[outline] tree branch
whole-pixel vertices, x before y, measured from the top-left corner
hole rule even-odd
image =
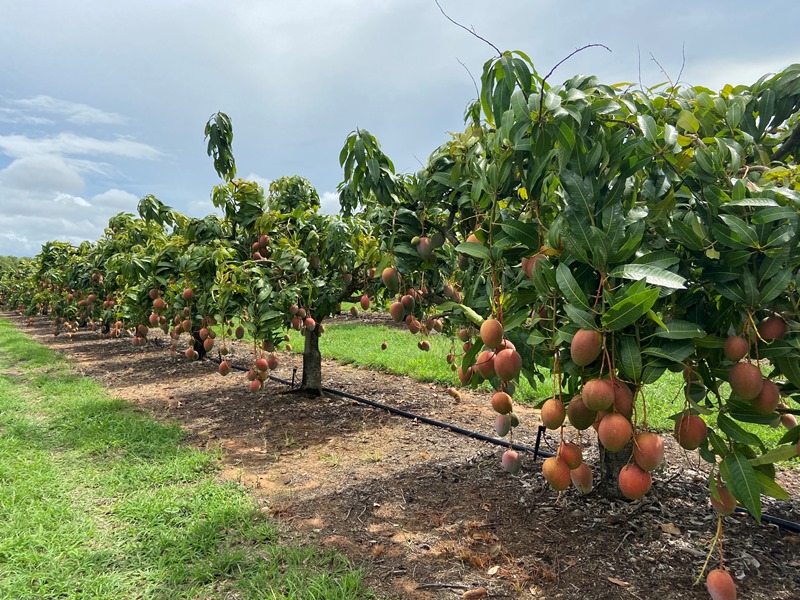
[[[800,121],[795,126],[792,132],[775,152],[773,155],[772,160],[777,162],[781,161],[796,150],[799,145],[800,147]]]
[[[545,83],[558,67],[568,60],[573,56],[582,51],[594,47],[600,47],[606,49],[609,53],[613,52],[606,45],[599,43],[591,43],[593,44],[588,44],[576,49],[557,63],[552,68],[541,81],[540,88],[540,96],[539,117],[541,121],[545,95],[544,90]]]
[[[444,11],[439,2],[439,0],[434,0],[437,6],[446,19],[455,25],[463,29],[480,40],[484,42],[494,49],[500,57],[502,53],[496,46],[486,39],[479,35],[472,29],[465,26],[457,22],[453,19]]]

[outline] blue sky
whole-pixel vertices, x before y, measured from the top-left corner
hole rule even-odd
[[[475,92],[467,68],[477,80],[491,48],[445,20],[433,0],[159,1],[63,0],[0,0],[0,177],[0,255],[35,255],[45,240],[97,240],[110,216],[121,211],[134,212],[139,198],[151,192],[181,212],[200,217],[214,210],[208,196],[217,179],[203,142],[203,124],[218,109],[232,116],[238,175],[265,182],[283,175],[302,174],[319,190],[326,211],[337,211],[335,189],[342,176],[337,156],[348,133],[358,126],[374,133],[399,170],[414,171],[451,131],[463,128],[462,114]],[[521,0],[440,0],[446,12],[501,48],[527,52],[543,73],[577,47],[601,42],[613,50],[588,49],[559,68],[551,82],[560,82],[579,72],[595,74],[609,82],[638,80],[648,86],[665,80],[651,55],[675,78],[686,55],[682,81],[718,88],[725,83],[748,83],[800,60],[795,28],[800,19],[797,0],[775,0],[765,3],[730,1],[617,2]]]

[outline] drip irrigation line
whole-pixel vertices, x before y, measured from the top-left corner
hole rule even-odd
[[[777,517],[762,513],[761,520],[768,523],[774,524],[782,528],[796,533],[800,533],[800,524]],[[746,514],[753,516],[747,508],[737,507],[734,512]]]
[[[326,387],[321,387],[321,392],[342,397],[400,416],[444,429],[460,435],[506,448],[511,448],[531,454],[535,457],[553,457],[554,453],[539,449],[540,442],[544,427],[540,427],[537,436],[535,447],[518,444],[513,444],[507,441],[473,431],[414,413],[393,407],[342,391]],[[293,372],[293,381],[269,375],[267,379],[295,388],[294,376]],[[249,371],[249,369],[235,365],[231,365],[234,370]],[[216,359],[210,359],[217,363]]]
[[[504,440],[489,436],[407,411],[393,407],[342,391],[326,387],[321,387],[321,391],[355,401],[390,413],[444,429],[463,436],[507,448],[524,451],[536,457],[552,457],[556,454],[539,448],[545,430],[545,426],[539,426],[536,441],[534,447],[511,443]],[[800,524],[767,514],[762,514],[761,518],[763,522],[774,524],[781,528],[794,533],[800,533]],[[293,372],[293,379],[289,380],[270,375],[268,379],[295,388],[296,367]],[[753,516],[747,508],[737,507],[736,512]],[[247,372],[249,369],[232,364],[232,369]],[[220,361],[207,357],[213,362],[219,363]]]

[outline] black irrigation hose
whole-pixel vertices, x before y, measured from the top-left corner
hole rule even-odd
[[[761,520],[768,523],[774,524],[782,528],[790,531],[794,533],[800,533],[800,524],[766,514],[762,514]],[[737,507],[734,512],[752,515],[747,508]]]
[[[376,402],[345,392],[322,386],[321,391],[349,399],[378,409],[385,410],[393,414],[445,429],[457,434],[506,448],[511,448],[529,453],[536,457],[553,457],[554,453],[539,449],[543,427],[539,428],[535,447],[511,443],[507,441],[469,430],[450,424]],[[269,375],[268,378],[273,381],[293,387],[295,382]],[[249,371],[249,369],[235,365],[230,365],[233,369],[241,371]],[[219,362],[212,358],[213,362]]]
[[[506,448],[511,448],[512,444],[506,441],[426,417],[379,403],[345,392],[322,386],[321,391],[346,398],[378,409],[385,410],[393,414],[445,429],[457,434]],[[530,453],[535,457],[553,457],[554,453],[539,449],[540,442],[545,428],[539,425],[535,447],[513,444],[514,449]],[[766,514],[762,514],[761,520],[767,523],[774,524],[783,529],[796,533],[800,533],[800,524]],[[276,382],[294,387],[295,382],[269,375],[269,379]],[[752,515],[746,508],[737,507],[735,512]],[[247,372],[247,368],[232,365],[233,369]],[[217,360],[211,359],[214,363]]]

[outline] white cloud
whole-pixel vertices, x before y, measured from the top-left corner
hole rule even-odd
[[[136,213],[139,200],[137,196],[124,190],[113,188],[91,197],[91,204],[104,213],[112,210],[114,215],[118,212],[125,212]]]
[[[320,197],[320,212],[324,214],[339,214],[340,210],[339,197],[338,193],[332,192],[324,192]]]
[[[272,182],[272,180],[252,172],[242,179],[255,182],[261,186],[265,194],[269,194],[269,187]]]
[[[161,156],[160,152],[152,146],[122,137],[112,140],[104,140],[89,136],[82,136],[72,133],[64,132],[53,136],[35,138],[20,134],[0,136],[0,150],[9,156],[16,158],[34,155],[48,154],[71,155],[110,155],[129,158],[144,159],[155,159]]]
[[[47,118],[34,116],[25,114],[22,111],[5,107],[0,107],[0,123],[36,125],[50,125],[55,124],[53,120]]]
[[[45,95],[38,95],[31,98],[13,101],[14,104],[24,109],[63,116],[67,121],[78,124],[124,124],[127,119],[119,114],[102,110],[88,105],[55,98]]]

